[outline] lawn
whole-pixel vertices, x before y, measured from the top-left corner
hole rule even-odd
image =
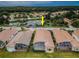
[[[31,52],[33,51],[25,52],[11,52],[13,53],[2,50],[0,50],[0,58],[78,58],[79,57],[79,53],[73,52],[57,52],[51,53],[39,52]]]

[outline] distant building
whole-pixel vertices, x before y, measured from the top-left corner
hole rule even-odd
[[[17,34],[7,45],[6,47],[7,51],[11,52],[18,51],[27,51],[30,44],[31,39],[33,31],[28,30],[26,31],[22,31]]]
[[[29,27],[33,27],[37,26],[37,27],[41,26],[41,20],[37,20],[33,21],[27,21],[27,25],[25,26]]]
[[[50,32],[46,30],[41,29],[36,31],[33,43],[33,47],[34,51],[44,51],[49,53],[54,52],[54,45],[53,40],[51,36],[51,33]]]
[[[13,28],[9,28],[9,29],[4,30],[1,32],[0,33],[0,48],[3,48],[6,44],[12,40],[14,36],[17,36],[15,35],[19,32],[17,30]]]

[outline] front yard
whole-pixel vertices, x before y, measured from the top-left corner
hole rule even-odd
[[[0,50],[0,58],[79,58],[79,53],[73,52],[57,52],[51,53],[39,52],[35,52],[31,51],[27,52],[11,52],[13,53],[5,51],[4,50]]]

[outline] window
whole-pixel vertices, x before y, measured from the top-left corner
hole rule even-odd
[[[40,50],[44,50],[45,48],[44,42],[37,42],[39,43],[35,43],[34,47],[36,48],[34,49]]]
[[[15,49],[22,49],[27,48],[27,46],[23,44],[16,44]]]

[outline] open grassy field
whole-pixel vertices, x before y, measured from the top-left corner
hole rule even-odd
[[[31,52],[33,51],[25,52],[11,52],[13,53],[2,50],[0,50],[0,58],[78,58],[79,57],[79,53],[73,52],[58,52],[50,53],[38,52]]]

